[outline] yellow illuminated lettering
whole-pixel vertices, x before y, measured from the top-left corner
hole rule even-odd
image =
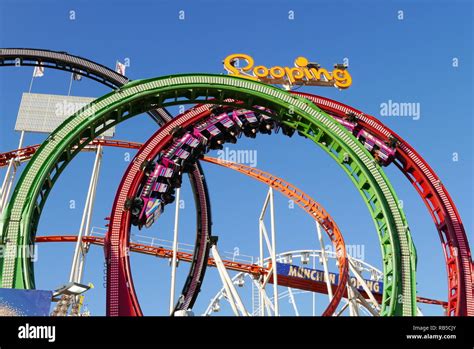
[[[256,66],[253,70],[254,77],[255,76],[261,78],[267,78],[269,73],[269,69],[264,66],[260,65],[261,66]]]
[[[300,57],[302,56],[298,57],[294,60],[295,67],[301,68],[305,76],[308,81],[313,79],[314,78],[310,71],[308,70],[307,66],[309,63],[309,61],[304,57]]]
[[[310,71],[314,77],[315,78],[318,80],[321,80],[321,75],[323,75],[325,79],[325,80],[322,81],[331,81],[333,78],[332,74],[330,73],[325,69],[321,68],[317,70],[315,68],[311,68]]]
[[[283,78],[285,75],[285,71],[283,67],[277,66],[275,66],[270,69],[270,75],[275,78],[278,79]]]
[[[254,59],[249,55],[241,53],[233,54],[226,57],[223,62],[225,70],[231,75],[264,82],[268,83],[288,85],[300,84],[305,85],[315,85],[330,86],[331,84],[340,89],[345,89],[352,85],[352,78],[347,69],[340,69],[340,65],[336,65],[336,68],[331,72],[323,68],[315,68],[315,63],[310,64],[307,58],[300,56],[295,59],[293,67],[274,66],[270,68],[263,65],[254,66]],[[246,61],[239,66],[235,65],[235,61]]]
[[[303,73],[300,69],[295,67],[296,68],[285,67],[285,72],[286,70],[288,80],[292,83],[294,83],[297,81],[295,80],[300,80],[304,78],[304,74]]]
[[[307,80],[309,81],[315,78],[314,77],[313,75],[307,67],[306,67],[302,68],[302,69]]]
[[[242,71],[246,72],[251,70],[253,68],[254,62],[253,58],[251,56],[244,54],[233,54],[226,57],[224,61],[224,67],[229,73],[231,75],[242,77],[254,80],[258,80],[257,77],[252,76],[244,74],[241,74]],[[244,60],[247,62],[247,66],[237,68],[232,64],[236,60]]]
[[[334,69],[333,72],[333,77],[335,81],[336,86],[342,89],[348,88],[352,83],[352,79],[351,76],[347,70],[338,69]]]

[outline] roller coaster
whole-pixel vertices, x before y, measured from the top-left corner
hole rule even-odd
[[[203,315],[210,315],[220,299],[228,299],[234,315],[279,315],[277,286],[288,287],[288,297],[293,297],[293,288],[304,292],[329,294],[329,302],[322,316],[340,315],[348,308],[351,315],[359,315],[362,307],[367,314],[377,316],[414,316],[420,313],[417,302],[441,305],[448,316],[474,316],[472,259],[466,232],[457,209],[446,188],[434,171],[412,146],[376,118],[344,104],[321,96],[285,90],[264,83],[230,75],[184,74],[133,81],[102,65],[68,53],[45,50],[0,48],[0,66],[34,66],[74,73],[93,80],[113,89],[69,117],[39,145],[32,145],[0,154],[0,167],[8,167],[1,198],[0,244],[5,252],[0,261],[0,282],[2,288],[35,289],[35,277],[32,260],[23,247],[40,242],[76,242],[78,249],[87,250],[91,244],[103,245],[107,270],[106,295],[106,315],[111,316],[143,316],[133,281],[128,250],[171,259],[174,271],[179,260],[190,262],[189,272],[179,297],[170,310],[172,316],[191,311],[205,280],[207,266],[217,267],[224,286]],[[205,156],[208,151],[222,148],[225,143],[237,143],[242,137],[253,138],[259,133],[270,135],[280,133],[288,137],[298,135],[315,143],[337,163],[359,192],[374,222],[382,254],[382,272],[347,255],[343,235],[335,221],[318,202],[285,180],[256,168]],[[124,174],[115,194],[105,237],[92,236],[88,231],[82,236],[35,236],[42,212],[53,186],[69,163],[83,150],[99,151],[104,146],[137,149],[136,154]],[[261,244],[267,246],[271,256],[265,259],[262,250],[257,262],[245,263],[222,259],[217,251],[217,239],[212,233],[210,196],[201,161],[233,169],[270,187],[262,215],[270,205],[272,218],[271,239],[262,221],[260,234]],[[393,164],[404,174],[426,206],[441,242],[448,278],[447,302],[416,296],[416,252],[409,226],[396,194],[383,168]],[[287,252],[287,256],[320,258],[324,265],[321,280],[298,280],[298,273],[285,276],[283,272],[291,263],[283,263],[283,254],[276,253],[273,221],[273,190],[278,191],[295,202],[314,219],[317,228],[323,230],[332,242],[338,273],[337,282],[331,283],[324,249]],[[132,242],[132,225],[144,229],[159,223],[162,212],[178,198],[184,172],[188,174],[196,205],[196,237],[192,253],[179,251],[176,239],[170,249]],[[157,130],[144,144],[108,139],[100,136],[107,130],[141,113],[147,113],[157,124]],[[258,305],[249,313],[234,286],[249,275],[258,293]],[[15,165],[27,162],[11,196],[7,179]],[[361,270],[370,271],[383,286],[377,293],[370,290]],[[192,105],[189,109],[175,116],[166,109],[178,105]],[[76,262],[73,279],[81,281],[83,263]],[[270,283],[274,288],[273,298],[268,297],[265,286]],[[239,271],[231,280],[227,270]],[[318,276],[316,269],[307,272]]]

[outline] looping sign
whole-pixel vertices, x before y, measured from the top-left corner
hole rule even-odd
[[[307,85],[308,86],[333,86],[340,89],[347,89],[352,83],[352,79],[347,69],[347,66],[343,64],[335,64],[334,68],[331,72],[326,69],[322,68],[319,64],[310,62],[304,57],[297,57],[294,62],[294,67],[278,66],[269,67],[262,65],[255,65],[254,59],[250,55],[238,53],[232,54],[226,57],[223,62],[225,70],[231,75],[271,84],[283,85],[285,88],[290,89],[295,86]]]

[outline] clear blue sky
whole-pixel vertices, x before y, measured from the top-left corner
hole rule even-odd
[[[328,88],[306,88],[305,91],[336,99],[378,117],[381,103],[389,101],[421,103],[421,118],[417,122],[408,117],[385,116],[380,119],[411,143],[436,171],[451,194],[460,212],[471,241],[473,224],[472,89],[472,4],[467,1],[373,1],[352,2],[348,1],[258,1],[223,2],[215,1],[93,1],[3,1],[0,5],[0,47],[30,47],[66,51],[113,67],[116,60],[131,59],[126,75],[133,79],[188,72],[223,73],[221,60],[230,53],[245,51],[263,65],[292,65],[294,58],[301,55],[328,67],[348,57],[354,85],[344,91]],[[281,177],[301,188],[322,204],[338,223],[348,244],[364,245],[365,261],[380,268],[381,260],[377,236],[369,214],[358,193],[342,170],[320,149],[299,137],[261,136],[254,140],[242,139],[230,149],[258,150],[258,167]],[[220,251],[231,251],[237,246],[243,254],[258,255],[257,219],[266,191],[265,186],[239,174],[204,164],[211,196],[215,234],[220,236]],[[418,295],[440,299],[447,299],[446,272],[437,232],[423,203],[405,177],[393,165],[385,171],[403,202],[418,253]],[[75,234],[79,228],[93,157],[89,152],[77,157],[64,173],[51,194],[40,221],[38,235]],[[133,255],[132,260],[135,283],[145,314],[165,314],[169,295],[169,269],[167,261]],[[0,152],[16,148],[19,136],[13,129],[22,93],[28,90],[33,68],[2,68],[0,74]],[[287,199],[276,195],[276,223],[279,251],[318,247],[313,221],[299,209],[289,209]],[[106,149],[92,225],[103,227],[105,217],[109,215],[116,188],[127,165],[123,149]],[[40,245],[36,272],[37,288],[51,289],[67,281],[73,245]],[[93,246],[88,259],[85,280],[97,286],[87,294],[86,304],[94,315],[105,314],[105,290],[101,284],[104,270],[102,249]],[[155,125],[143,114],[119,126],[116,133],[116,139],[144,141],[155,131]],[[35,79],[32,92],[66,94],[70,76],[64,72],[48,70],[43,78]],[[195,227],[194,208],[190,189],[186,179],[182,192],[186,207],[181,211],[180,241],[193,244]],[[220,286],[216,270],[209,270],[195,312],[200,314]],[[142,234],[171,240],[174,208],[168,207],[159,223]],[[73,84],[73,95],[97,97],[110,91],[105,87],[86,79]],[[41,142],[45,135],[27,134],[26,145]],[[187,272],[187,265],[180,265],[178,284],[179,290]],[[423,306],[425,314],[441,314],[440,307]],[[179,10],[185,10],[185,21],[178,19]],[[452,67],[452,58],[459,58],[459,67]],[[76,200],[76,209],[69,209],[69,200]],[[319,296],[319,314],[326,301]],[[399,9],[404,11],[404,21],[397,18]],[[452,162],[453,152],[459,153],[459,161]],[[76,20],[69,20],[70,10],[75,11]],[[287,20],[291,9],[295,15],[295,20]],[[308,306],[308,299],[301,299],[301,304]]]

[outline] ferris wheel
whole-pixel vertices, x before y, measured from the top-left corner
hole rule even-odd
[[[335,260],[337,254],[332,251],[316,250],[296,250],[292,251],[286,251],[277,255],[277,261],[299,271],[294,273],[300,277],[308,276],[311,278],[323,280],[318,282],[325,284],[326,289],[320,287],[316,290],[301,289],[296,281],[294,286],[289,286],[277,294],[278,302],[287,301],[291,306],[287,308],[287,313],[281,313],[278,315],[293,316],[309,315],[317,316],[316,305],[324,302],[316,301],[316,293],[326,294],[332,300],[332,289],[336,280],[335,275],[327,271],[327,260]],[[332,316],[380,316],[380,301],[381,295],[380,291],[383,286],[383,273],[371,265],[361,260],[348,256],[350,271],[350,278],[346,286],[347,290],[338,309]],[[266,294],[264,289],[262,292],[261,282],[250,273],[241,272],[232,277],[232,283],[242,299],[248,300],[246,315],[251,316],[275,316],[275,296]],[[220,312],[224,307],[223,303],[234,310],[238,308],[228,290],[223,287],[211,300],[202,316],[211,316]],[[298,304],[300,298],[311,298],[311,305],[308,307],[308,299],[304,300]],[[264,265],[268,265],[271,259],[267,257],[264,261]],[[315,266],[322,266],[324,270],[318,270]],[[417,316],[423,315],[419,307]],[[241,311],[233,313],[238,316],[242,315]],[[429,300],[419,298],[422,303]],[[296,265],[291,264],[295,261],[299,261]],[[306,267],[311,263],[312,269]]]

